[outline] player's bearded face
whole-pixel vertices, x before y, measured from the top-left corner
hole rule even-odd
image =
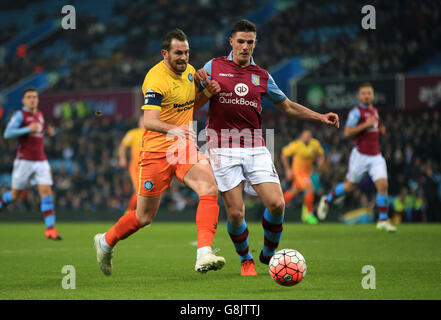
[[[253,52],[257,41],[255,32],[245,32],[239,31],[234,34],[230,39],[230,44],[233,50],[233,61],[241,65],[247,65],[250,63]]]
[[[163,52],[164,58],[169,66],[173,71],[177,73],[181,73],[186,70],[189,59],[189,46],[187,41],[180,41],[174,38],[171,43],[170,50]]]
[[[361,89],[360,87],[358,94],[358,98],[362,104],[363,103],[365,105],[371,105],[374,99],[374,93],[372,88],[370,87],[362,87]]]

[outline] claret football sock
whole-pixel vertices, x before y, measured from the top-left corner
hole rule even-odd
[[[215,195],[203,195],[199,197],[199,203],[197,208],[196,217],[197,239],[197,248],[209,247],[211,248],[216,231],[217,227],[219,212],[218,197]]]
[[[249,246],[248,241],[249,233],[245,219],[244,218],[242,224],[238,226],[232,225],[227,219],[227,230],[233,243],[237,253],[239,254],[241,262],[253,259],[253,256],[249,252]]]
[[[275,215],[271,214],[266,207],[263,217],[262,221],[262,225],[264,229],[264,244],[262,252],[265,257],[271,257],[275,252],[279,244],[281,237],[283,229],[283,225],[284,213],[280,216]]]
[[[344,183],[339,183],[328,195],[326,201],[327,203],[331,203],[337,198],[343,195],[344,195]]]
[[[126,238],[138,230],[143,227],[139,222],[136,216],[136,210],[132,210],[126,214],[121,217],[105,234],[105,241],[109,247],[114,247],[117,243],[117,242]],[[103,251],[106,249],[102,247]]]

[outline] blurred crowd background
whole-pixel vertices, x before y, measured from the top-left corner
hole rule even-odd
[[[190,63],[198,69],[213,57],[229,54],[228,35],[232,24],[241,18],[249,18],[257,23],[259,32],[254,58],[258,65],[274,71],[290,56],[315,57],[320,63],[309,66],[301,78],[314,79],[321,77],[351,78],[413,72],[427,72],[422,66],[441,57],[441,29],[439,25],[440,1],[369,1],[377,12],[376,31],[360,29],[362,2],[348,0],[247,0],[235,2],[218,0],[182,0],[136,1],[120,0],[98,1],[70,1],[76,9],[76,30],[63,30],[53,27],[37,42],[16,42],[28,29],[37,28],[54,19],[58,21],[64,16],[60,13],[65,1],[53,0],[31,1],[3,0],[0,6],[0,92],[6,92],[25,79],[48,72],[69,71],[50,78],[50,84],[40,94],[47,94],[120,88],[139,88],[148,70],[161,59],[159,52],[162,38],[167,31],[175,27],[181,28],[188,34],[191,50]],[[109,210],[117,212],[124,211],[133,192],[128,172],[118,166],[118,147],[125,133],[136,126],[138,112],[135,107],[130,116],[97,117],[90,111],[49,120],[56,128],[56,137],[46,139],[46,153],[52,164],[57,210],[85,211]],[[382,151],[387,161],[391,199],[390,213],[398,212],[403,221],[441,221],[441,124],[439,103],[441,96],[439,92],[431,108],[403,110],[390,103],[379,110],[387,131],[381,138]],[[298,137],[304,128],[309,128],[326,149],[326,161],[324,167],[316,169],[317,199],[345,177],[352,142],[343,137],[342,131],[286,118],[266,102],[263,113],[264,128],[275,129],[274,161],[284,187],[288,187],[280,159],[281,148]],[[172,212],[195,207],[197,196],[175,180],[171,188],[164,195],[161,207]],[[10,175],[18,141],[0,139],[0,188],[2,192],[10,187]],[[367,176],[357,191],[344,199],[342,210],[364,207],[374,207],[375,188]],[[15,207],[11,206],[6,211],[39,211],[39,200],[31,190]],[[1,107],[4,101],[0,100],[1,133],[13,110]],[[348,111],[353,105],[342,104],[337,110],[343,126]],[[262,211],[262,205],[257,198],[247,197],[247,207]],[[195,115],[201,122],[205,121],[206,109]],[[15,54],[7,56],[12,46]]]

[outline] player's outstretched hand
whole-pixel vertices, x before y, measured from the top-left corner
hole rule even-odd
[[[337,128],[339,128],[339,118],[337,114],[330,112],[331,113],[324,114],[322,115],[322,119],[321,121],[326,124],[331,125]]]

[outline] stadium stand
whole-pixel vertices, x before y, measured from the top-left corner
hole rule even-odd
[[[216,0],[164,0],[152,2],[146,11],[144,2],[123,0],[107,1],[90,0],[74,2],[77,9],[77,27],[87,31],[78,33],[57,28],[34,43],[17,47],[16,54],[9,59],[0,55],[0,90],[8,88],[33,74],[69,65],[69,76],[59,78],[46,92],[57,92],[140,86],[146,72],[159,58],[160,40],[164,32],[175,27],[180,27],[188,34],[192,48],[191,63],[198,68],[214,56],[225,55],[230,50],[223,31],[228,29],[235,20],[251,15],[270,1],[242,1],[239,7],[235,2]],[[302,0],[293,2],[259,26],[259,42],[254,58],[262,67],[270,69],[288,57],[330,55],[330,60],[309,73],[306,78],[314,78],[332,75],[342,77],[373,74],[404,73],[412,70],[441,52],[440,29],[436,28],[441,9],[440,1],[371,1],[378,11],[387,12],[386,16],[377,19],[377,27],[388,32],[374,33],[360,29],[360,17],[348,13],[361,11],[361,6],[351,1]],[[95,118],[58,122],[58,134],[45,147],[54,169],[56,204],[59,209],[92,210],[113,209],[119,212],[125,207],[132,191],[128,174],[117,167],[117,145],[127,129],[137,125],[134,119],[95,120]],[[425,111],[401,112],[396,117],[394,109],[387,109],[382,116],[389,133],[381,140],[390,173],[390,192],[395,197],[410,195],[423,199],[421,220],[440,221],[441,201],[441,139],[439,108]],[[35,30],[47,21],[59,21],[62,15],[46,3],[59,3],[49,0],[32,2],[13,0],[0,3],[0,41],[2,45],[11,43],[25,32]],[[314,136],[322,142],[327,152],[327,165],[320,175],[321,193],[326,191],[344,177],[351,144],[340,136],[340,132],[325,128],[314,130]],[[278,157],[282,146],[298,136],[303,126],[298,122],[289,122],[276,111],[269,108],[264,111],[264,127],[276,128],[275,165],[284,180],[283,171]],[[9,187],[11,169],[17,142],[0,139],[0,188]],[[168,209],[181,210],[195,204],[195,195],[176,184],[164,196],[171,200],[162,202]],[[355,207],[362,203],[369,204],[369,197],[356,192],[345,200],[345,207]],[[360,185],[363,191],[373,191],[372,181],[366,180]],[[29,199],[21,204],[38,211],[38,204]],[[103,156],[110,160],[105,163],[99,162]],[[188,16],[198,17],[196,22]],[[4,122],[0,128],[3,133]]]

